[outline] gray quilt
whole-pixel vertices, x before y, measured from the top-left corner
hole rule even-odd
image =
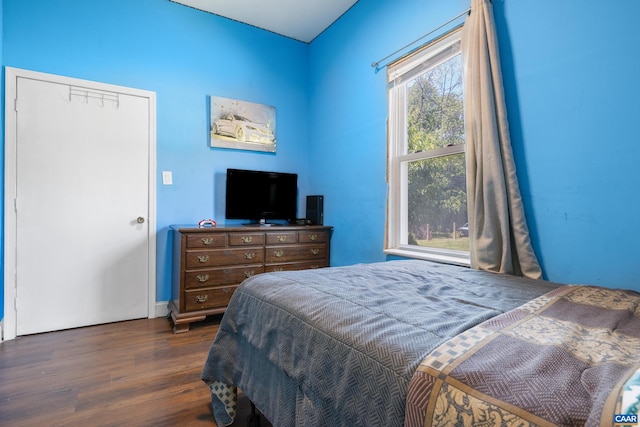
[[[490,318],[515,308],[559,286],[555,283],[477,271],[466,268],[413,260],[387,262],[293,272],[265,273],[246,280],[235,293],[223,318],[202,373],[202,378],[211,388],[214,415],[219,426],[229,425],[234,418],[236,387],[240,388],[275,426],[399,426],[403,425],[408,387],[414,372],[426,355],[448,339]]]

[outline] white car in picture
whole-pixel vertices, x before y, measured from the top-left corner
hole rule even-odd
[[[226,113],[221,115],[218,119],[214,121],[211,127],[212,134],[232,137],[241,142],[274,143],[275,139],[273,132],[267,124],[257,123],[237,114]]]

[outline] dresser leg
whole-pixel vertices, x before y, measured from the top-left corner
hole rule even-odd
[[[191,322],[195,322],[202,321],[206,319],[206,315],[201,312],[197,313],[184,313],[180,314],[174,309],[170,306],[171,310],[169,316],[168,316],[173,326],[173,333],[184,333],[189,331]]]
[[[173,333],[184,333],[189,331],[191,322],[180,319],[174,310],[171,310],[168,316],[169,320],[173,326]]]
[[[173,332],[177,334],[177,333],[181,333],[188,332],[190,328],[190,323],[182,323],[178,324],[174,323],[173,326]]]

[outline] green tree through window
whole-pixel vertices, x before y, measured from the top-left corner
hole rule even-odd
[[[445,38],[416,55],[410,56],[406,62],[401,61],[390,68],[390,139],[389,143],[390,163],[389,248],[400,247],[410,251],[412,247],[445,251],[463,252],[468,259],[468,244],[466,190],[464,115],[462,59],[459,47],[459,34]],[[439,48],[438,43],[445,45]]]

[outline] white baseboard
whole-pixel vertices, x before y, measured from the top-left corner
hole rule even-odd
[[[156,301],[155,312],[151,314],[150,318],[167,317],[169,313],[168,306],[168,301],[162,301],[157,303]],[[0,323],[0,342],[4,342],[4,328],[3,330],[4,324],[4,319]]]
[[[169,312],[168,307],[168,301],[159,301],[161,302],[156,302],[155,311],[155,316],[152,317],[164,317],[168,316]]]

